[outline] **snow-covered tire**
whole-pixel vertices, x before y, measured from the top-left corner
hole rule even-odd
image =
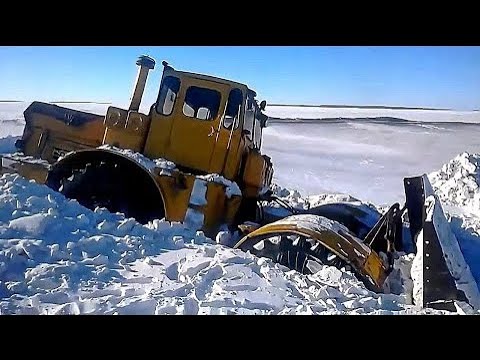
[[[48,176],[47,185],[55,190],[60,192],[68,198],[75,199],[82,205],[93,210],[97,207],[104,207],[110,211],[123,213],[127,217],[132,217],[143,224],[154,219],[162,219],[165,215],[163,201],[161,195],[155,185],[142,168],[118,156],[104,153],[100,157],[86,156],[80,161],[68,162],[56,169]]]

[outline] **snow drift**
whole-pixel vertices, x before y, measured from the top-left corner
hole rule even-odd
[[[460,207],[476,216],[480,216],[480,154],[471,154],[464,152],[443,165],[440,170],[430,174],[429,178],[436,192],[442,201],[449,205]]]
[[[91,211],[43,186],[15,175],[5,174],[0,179],[0,310],[2,314],[99,314],[139,314],[302,314],[369,313],[380,314],[403,313],[431,313],[431,310],[421,310],[409,304],[408,295],[382,294],[372,293],[351,273],[325,266],[313,276],[306,276],[251,254],[217,245],[200,231],[158,220],[144,226],[131,219],[99,209]]]

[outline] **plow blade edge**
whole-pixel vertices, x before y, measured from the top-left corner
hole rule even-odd
[[[456,311],[456,302],[465,302],[475,309],[480,309],[479,302],[480,297],[477,285],[463,256],[457,240],[450,227],[438,197],[434,192],[427,175],[417,177],[405,178],[404,183],[411,235],[416,245],[416,255],[412,267],[412,278],[414,282],[414,297],[415,303],[426,307],[442,310]]]

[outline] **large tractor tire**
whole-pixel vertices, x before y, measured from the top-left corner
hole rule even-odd
[[[146,223],[154,219],[160,219],[165,216],[164,203],[159,188],[146,170],[134,161],[117,154],[105,151],[91,150],[87,151],[80,151],[65,158],[56,164],[50,172],[47,178],[47,186],[61,193],[68,198],[75,199],[82,205],[93,210],[97,207],[103,207],[114,213],[118,212],[122,213],[127,217],[132,217],[141,223]]]

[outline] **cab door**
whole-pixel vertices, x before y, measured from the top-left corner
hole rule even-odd
[[[220,128],[216,135],[216,144],[211,161],[211,172],[217,173],[222,175],[229,179],[233,179],[236,174],[236,170],[238,163],[236,155],[241,137],[243,121],[243,107],[245,95],[237,86],[230,89],[224,112],[222,116]]]
[[[210,172],[210,161],[215,147],[221,120],[226,99],[222,94],[228,93],[228,86],[220,83],[191,78],[187,81],[183,82],[180,90],[178,106],[175,107],[174,120],[171,131],[166,153],[168,159],[186,167],[204,172]]]
[[[177,104],[180,101],[179,96],[181,81],[179,77],[169,73],[166,71],[163,76],[157,102],[151,107],[150,114],[151,119],[149,132],[146,141],[144,151],[145,155],[153,159],[161,157],[166,157],[167,147],[169,143],[170,136],[175,117],[174,115]]]

